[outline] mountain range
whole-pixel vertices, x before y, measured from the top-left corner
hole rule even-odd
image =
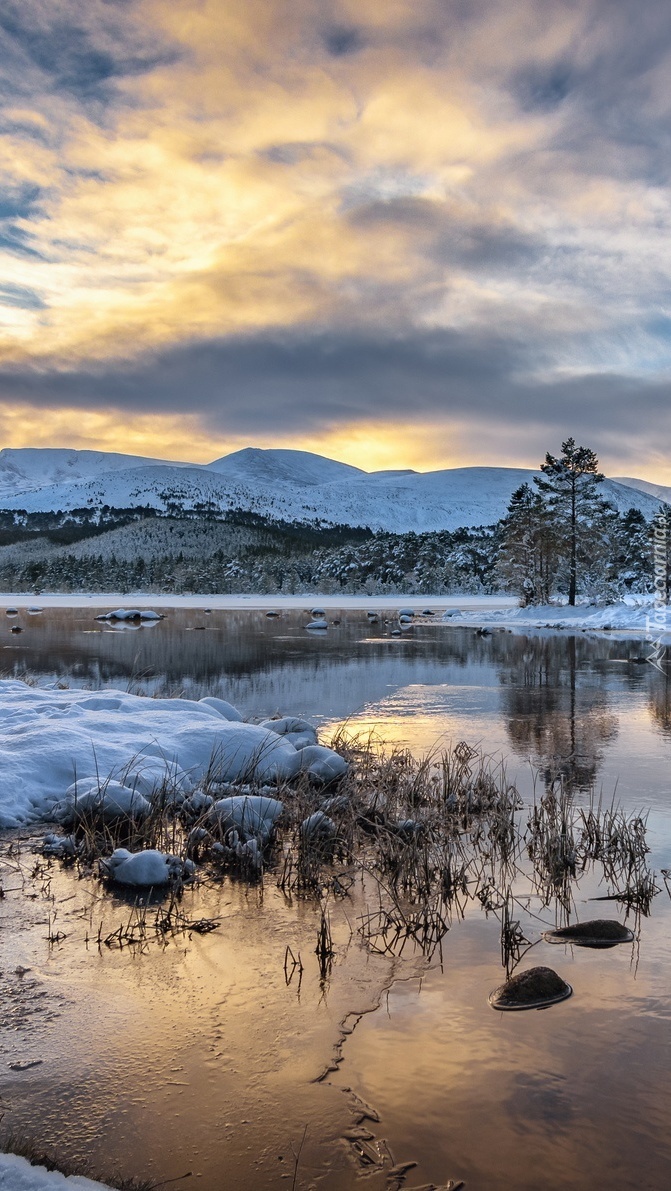
[[[503,516],[513,491],[539,473],[525,469],[494,467],[465,467],[426,472],[408,470],[371,472],[311,453],[296,450],[245,448],[204,465],[160,460],[122,454],[54,448],[1,449],[0,454],[0,508],[36,512],[107,506],[118,508],[149,506],[163,511],[180,510],[187,512],[214,506],[217,510],[242,509],[270,519],[356,526],[397,533],[430,531],[491,524]],[[633,506],[650,519],[662,503],[671,503],[671,489],[633,478],[605,479],[601,493],[622,512]]]

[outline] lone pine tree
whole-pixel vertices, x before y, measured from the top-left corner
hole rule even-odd
[[[611,507],[600,495],[598,489],[605,477],[598,470],[598,458],[590,448],[576,446],[574,438],[569,438],[562,445],[562,455],[557,458],[548,453],[541,467],[544,476],[533,478],[541,495],[568,564],[568,605],[575,605],[579,562],[585,562]]]

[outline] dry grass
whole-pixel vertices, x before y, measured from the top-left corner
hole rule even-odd
[[[365,906],[357,921],[359,935],[372,950],[400,955],[407,946],[430,957],[439,949],[450,926],[473,901],[500,920],[502,964],[509,973],[530,945],[520,924],[519,884],[523,882],[541,910],[554,907],[555,922],[570,920],[575,884],[587,870],[596,872],[612,891],[606,894],[637,914],[647,914],[659,887],[647,866],[646,819],[594,800],[579,806],[570,788],[558,781],[550,784],[525,815],[518,791],[509,781],[503,764],[463,743],[416,758],[406,749],[386,747],[373,736],[340,730],[330,744],[351,763],[346,777],[326,789],[305,776],[270,789],[249,783],[242,789],[223,782],[214,757],[196,800],[176,807],[174,785],[168,781],[154,798],[150,815],[144,821],[104,824],[94,816],[77,823],[75,863],[85,868],[117,847],[154,847],[198,861],[198,881],[215,882],[230,878],[257,883],[270,874],[287,898],[313,898],[321,903],[346,898],[357,888]],[[241,850],[211,815],[211,801],[236,792],[272,794],[285,807],[271,840],[254,854]],[[141,946],[198,928],[177,910],[178,887],[163,918],[137,906],[116,930],[98,937],[100,946]],[[325,979],[333,959],[328,918],[323,910],[318,955]],[[304,823],[320,809],[332,825],[326,834],[306,832]]]

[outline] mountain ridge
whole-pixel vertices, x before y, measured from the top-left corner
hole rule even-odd
[[[308,452],[277,449],[244,448],[206,464],[165,461],[116,453],[72,451],[64,448],[26,448],[0,450],[0,508],[38,512],[108,506],[119,508],[150,506],[164,512],[179,510],[198,512],[242,510],[275,520],[354,526],[395,533],[422,532],[492,524],[503,516],[514,490],[540,473],[528,468],[470,467],[421,472],[407,470],[370,472]],[[602,493],[622,512],[633,506],[651,518],[664,500],[644,481],[606,479]]]

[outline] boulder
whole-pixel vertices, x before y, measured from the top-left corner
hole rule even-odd
[[[542,1008],[564,1000],[571,996],[573,989],[553,969],[539,966],[514,975],[490,994],[489,1003],[493,1008],[501,1010],[518,1010]]]

